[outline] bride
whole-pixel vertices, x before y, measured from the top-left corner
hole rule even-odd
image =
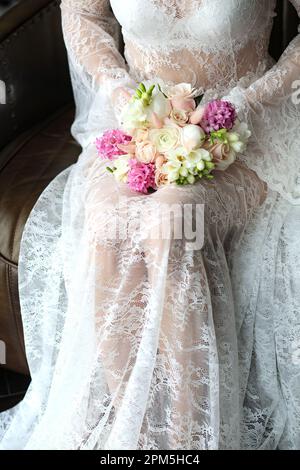
[[[5,449],[294,449],[300,448],[300,243],[298,236],[300,225],[300,111],[298,81],[300,74],[300,35],[294,39],[277,64],[273,64],[267,53],[276,0],[110,0],[62,0],[63,27],[77,108],[73,134],[83,147],[78,163],[61,173],[41,195],[25,227],[20,254],[20,295],[27,355],[32,381],[24,400],[16,407],[0,415],[0,448]],[[105,171],[105,164],[96,155],[94,140],[105,129],[116,127],[126,97],[138,82],[156,79],[172,84],[188,81],[205,102],[215,97],[226,98],[234,103],[241,117],[251,127],[252,135],[246,154],[226,171],[217,173],[214,179],[186,187],[167,186],[148,196],[131,193]],[[134,229],[126,239],[110,239],[109,228],[121,219],[130,224],[139,212],[141,228],[161,223],[154,216],[162,205],[173,204],[205,204],[203,249],[189,249],[185,239],[153,239],[136,235]],[[119,23],[124,37],[126,64],[119,50]],[[300,15],[300,0],[291,1]]]

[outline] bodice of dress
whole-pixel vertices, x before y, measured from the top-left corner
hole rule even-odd
[[[158,76],[165,81],[178,82],[189,82],[199,91],[218,86],[226,86],[230,82],[235,81],[249,73],[258,74],[269,65],[268,46],[276,0],[153,0],[111,0],[111,5],[116,18],[121,25],[125,44],[125,54],[131,76],[137,81]]]
[[[64,38],[67,46],[77,108],[76,120],[72,129],[75,136],[83,146],[88,145],[102,130],[118,125],[118,117],[124,103],[121,98],[123,88],[134,88],[139,81],[160,79],[170,84],[185,82],[191,83],[198,94],[205,93],[204,101],[217,96],[229,99],[236,107],[242,119],[247,120],[252,132],[252,141],[244,160],[268,185],[293,203],[300,204],[300,139],[299,134],[300,112],[300,34],[293,39],[278,62],[273,64],[268,53],[269,40],[275,12],[276,0],[66,0],[61,1]],[[300,15],[300,0],[289,0],[292,4]],[[124,56],[121,52],[121,31],[125,45]]]

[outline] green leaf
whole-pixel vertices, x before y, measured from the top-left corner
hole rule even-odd
[[[154,83],[149,89],[147,92],[147,93],[149,96],[150,97],[151,97],[154,89],[156,85]]]
[[[144,84],[145,83],[140,83],[138,87],[138,89],[145,93],[146,92],[146,88]]]
[[[160,84],[158,84],[158,88],[161,93],[162,93],[165,98],[167,98],[167,96],[162,90]]]

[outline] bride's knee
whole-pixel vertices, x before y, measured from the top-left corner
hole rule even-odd
[[[195,230],[200,227],[201,231],[203,230],[204,220],[204,208],[206,197],[206,193],[205,188],[199,185],[197,189],[191,187],[185,188],[171,185],[163,187],[149,197],[149,210],[143,214],[143,225],[147,231],[146,242],[155,243],[155,240],[181,240],[192,239],[195,235]]]

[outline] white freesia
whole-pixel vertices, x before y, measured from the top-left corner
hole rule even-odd
[[[159,153],[165,153],[169,151],[177,146],[180,140],[180,131],[178,127],[172,126],[168,126],[160,129],[151,129],[149,132],[149,139],[155,146]]]
[[[148,117],[147,109],[143,104],[141,100],[133,100],[128,103],[124,108],[121,117],[122,127],[124,131],[129,132],[133,131],[135,129],[140,127],[144,127]]]
[[[187,150],[191,151],[201,146],[205,139],[206,135],[202,128],[199,126],[191,124],[188,125],[182,128],[182,144]]]
[[[240,137],[238,133],[234,132],[229,132],[227,137],[228,143],[231,149],[232,150],[236,153],[240,153],[244,151],[246,149],[246,145],[242,140],[241,142]]]
[[[189,152],[183,147],[179,147],[170,151],[167,156],[168,160],[163,166],[162,171],[168,175],[168,181],[173,182],[177,180],[181,177],[186,177],[190,185],[195,182],[195,176],[197,175],[207,167],[205,162],[212,161],[212,155],[208,151],[202,148]]]
[[[158,119],[163,120],[168,117],[171,111],[171,105],[169,100],[160,92],[158,88],[155,88],[152,94],[149,104],[145,104],[142,99],[133,99],[125,106],[121,115],[122,128],[127,132],[130,132],[137,128],[142,127],[148,126],[154,113]]]
[[[243,143],[244,145],[241,151],[245,151],[248,141],[251,136],[251,132],[248,126],[245,122],[237,122],[234,127],[232,131],[234,133],[238,134],[239,137],[238,141]],[[238,152],[239,152],[239,150],[235,150]]]
[[[209,151],[203,148],[200,148],[189,152],[188,157],[187,157],[192,167],[193,166],[197,166],[201,161],[204,165],[202,169],[206,166],[204,162],[210,161],[212,160],[212,156]]]
[[[114,175],[115,177],[118,181],[126,183],[127,181],[127,176],[128,172],[130,169],[129,165],[129,161],[131,157],[130,155],[123,155],[118,157],[119,158],[114,161]]]
[[[175,149],[168,152],[168,161],[162,166],[162,171],[167,174],[169,183],[174,182],[180,178],[180,176],[186,177],[189,173],[188,153],[185,148],[179,147]]]

